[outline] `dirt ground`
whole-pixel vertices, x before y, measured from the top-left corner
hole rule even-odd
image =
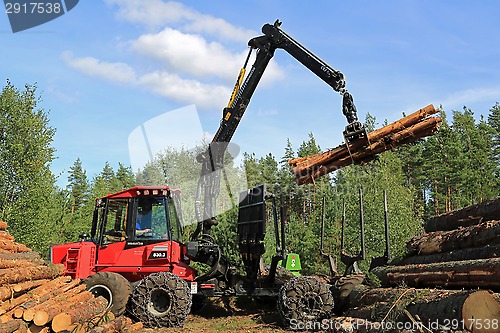
[[[224,300],[216,298],[210,301],[197,315],[190,314],[183,328],[144,329],[142,332],[153,333],[170,333],[177,332],[188,333],[201,332],[234,332],[238,333],[261,332],[267,333],[276,332],[291,332],[281,327],[279,317],[277,312],[275,306],[266,304],[259,304],[255,301],[247,298],[243,298]]]

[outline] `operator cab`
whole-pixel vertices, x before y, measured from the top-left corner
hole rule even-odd
[[[139,242],[145,244],[165,241],[167,240],[180,241],[181,235],[181,222],[177,213],[176,206],[178,202],[179,191],[171,190],[167,187],[153,187],[138,186],[102,198],[97,200],[94,215],[91,237],[95,243],[101,246],[105,246],[113,243],[125,241],[130,244]]]

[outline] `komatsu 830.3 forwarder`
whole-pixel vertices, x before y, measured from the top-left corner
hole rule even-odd
[[[345,88],[344,75],[323,61],[281,29],[277,20],[273,25],[267,24],[262,27],[263,35],[249,40],[250,51],[238,78],[228,105],[224,109],[219,129],[205,151],[198,156],[202,169],[197,188],[195,213],[198,221],[197,227],[186,244],[181,242],[182,229],[176,203],[179,193],[166,186],[138,186],[97,199],[90,235],[83,235],[80,242],[57,245],[51,248],[51,262],[66,264],[66,274],[85,280],[90,291],[107,298],[111,311],[121,315],[127,308],[134,317],[151,327],[182,326],[190,310],[193,296],[242,296],[275,298],[284,321],[299,320],[321,320],[332,312],[334,304],[331,286],[312,277],[292,275],[288,280],[276,279],[279,260],[284,259],[284,221],[278,217],[274,196],[266,191],[263,185],[241,193],[237,226],[239,250],[245,271],[241,274],[226,257],[210,235],[211,228],[217,224],[215,208],[220,185],[220,174],[226,149],[268,64],[277,49],[283,49],[343,96],[342,111],[348,122],[344,132],[345,141],[366,140],[366,132],[358,120],[352,96]],[[267,213],[269,207],[273,212],[276,234],[276,253],[266,274],[262,274],[260,264],[263,252]],[[208,271],[201,275],[189,265],[193,260],[208,265]],[[246,67],[252,51],[256,51],[255,61],[247,74]]]

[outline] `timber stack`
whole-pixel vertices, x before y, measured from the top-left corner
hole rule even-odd
[[[426,233],[411,239],[407,244],[409,256],[393,262],[388,266],[374,268],[373,272],[381,281],[383,288],[366,290],[364,286],[359,286],[349,295],[350,309],[347,314],[372,320],[385,320],[389,313],[394,312],[397,317],[392,320],[401,320],[402,315],[407,318],[416,318],[428,327],[439,320],[442,327],[456,322],[468,330],[475,332],[500,332],[500,257],[500,197],[493,200],[431,218],[424,225]],[[394,311],[394,308],[404,308],[404,313]],[[376,313],[385,314],[383,319]]]
[[[431,104],[401,119],[374,131],[367,133],[367,143],[363,140],[355,140],[350,143],[346,143],[322,153],[293,159],[288,162],[293,168],[297,183],[300,185],[308,183],[313,183],[316,178],[337,170],[343,167],[353,164],[362,164],[373,160],[377,154],[393,149],[404,144],[413,142],[419,139],[435,134],[442,120],[439,116],[435,116],[439,111]]]
[[[142,323],[132,323],[131,319],[123,316],[116,318],[106,310],[108,301],[101,297],[96,298],[89,292],[85,290],[85,286],[80,279],[73,279],[68,276],[63,276],[66,268],[61,264],[55,265],[46,263],[38,254],[22,244],[15,242],[14,237],[7,232],[7,223],[0,221],[0,333],[23,332],[31,333],[40,332],[133,332],[142,329]]]
[[[403,283],[415,287],[477,288],[487,288],[500,292],[500,197],[496,199],[448,213],[436,216],[428,220],[424,226],[426,233],[413,238],[406,244],[410,255],[390,266],[375,269],[375,272],[385,286],[392,286]]]

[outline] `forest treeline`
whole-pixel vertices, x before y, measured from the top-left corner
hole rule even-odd
[[[299,252],[305,272],[328,272],[326,261],[320,255],[320,235],[323,212],[325,219],[325,249],[338,257],[340,248],[342,209],[345,200],[346,212],[345,244],[348,252],[355,255],[360,249],[359,214],[359,194],[362,190],[368,259],[382,255],[384,250],[384,216],[383,193],[387,192],[391,244],[393,256],[404,255],[406,240],[422,231],[422,223],[425,218],[493,198],[500,195],[500,104],[496,103],[489,111],[486,118],[476,119],[472,110],[465,107],[461,111],[440,112],[445,119],[437,135],[379,155],[378,159],[362,166],[350,166],[317,180],[314,185],[297,186],[287,160],[321,152],[313,134],[295,150],[289,140],[285,142],[282,156],[267,155],[260,158],[251,153],[244,153],[242,166],[233,166],[231,157],[225,160],[229,183],[250,186],[266,184],[267,190],[275,194],[278,202],[284,206],[287,225],[287,251]],[[8,81],[0,96],[0,219],[8,222],[10,231],[17,240],[44,254],[51,244],[78,240],[78,234],[90,231],[95,198],[136,185],[168,184],[182,189],[182,205],[185,227],[184,237],[188,236],[194,221],[194,184],[199,173],[195,151],[167,147],[141,170],[135,172],[123,161],[106,162],[99,174],[88,175],[81,160],[77,159],[69,168],[66,188],[57,187],[57,177],[49,170],[56,154],[52,145],[56,129],[50,126],[47,113],[40,105],[41,99],[34,86],[28,85],[19,90]],[[237,213],[235,201],[223,197],[219,202],[219,225],[213,228],[213,236],[232,260],[237,261],[236,229]],[[266,237],[266,261],[270,259],[274,250],[273,225],[269,222]],[[375,118],[369,115],[364,122],[369,130],[380,126]]]

